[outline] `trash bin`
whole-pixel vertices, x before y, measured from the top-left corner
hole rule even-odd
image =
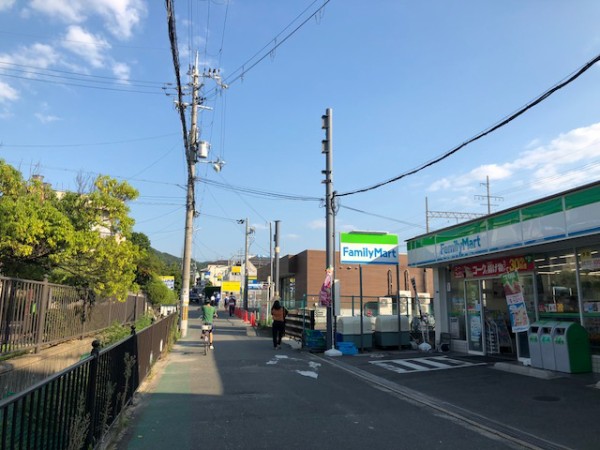
[[[341,340],[344,342],[353,342],[358,349],[368,348],[369,350],[373,345],[373,333],[370,318],[364,316],[362,321],[363,327],[361,336],[361,325],[360,316],[354,316],[352,317],[338,317],[337,322],[337,331],[341,336]]]
[[[543,368],[540,340],[542,327],[547,321],[539,321],[531,324],[528,331],[528,336],[530,355],[531,366],[535,368]]]
[[[552,334],[558,322],[548,321],[541,324],[539,335],[540,349],[543,369],[552,370],[556,370],[556,364]]]
[[[587,373],[592,371],[590,347],[588,334],[585,328],[578,323],[574,322],[558,322],[554,328],[552,334],[554,349],[556,368],[557,371],[572,373]]]
[[[408,317],[402,316],[382,315],[376,317],[375,321],[373,337],[375,345],[379,347],[404,346],[410,346],[410,339]],[[400,321],[400,332],[398,327]]]

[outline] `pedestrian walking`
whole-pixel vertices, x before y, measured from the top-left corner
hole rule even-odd
[[[282,339],[285,333],[285,320],[288,313],[287,309],[281,305],[280,301],[276,299],[271,310],[271,314],[273,319],[272,325],[273,343],[275,349],[280,349]]]
[[[233,316],[235,312],[236,300],[235,296],[232,294],[229,299],[228,306],[229,312],[229,316],[232,317]]]

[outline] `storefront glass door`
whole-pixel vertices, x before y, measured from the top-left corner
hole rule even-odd
[[[481,290],[479,280],[467,280],[465,284],[466,310],[466,326],[468,345],[468,353],[475,354],[483,355],[485,351],[484,344],[483,314]]]

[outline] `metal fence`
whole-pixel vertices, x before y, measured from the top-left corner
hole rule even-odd
[[[107,327],[115,322],[124,323],[133,322],[145,313],[146,299],[142,294],[130,294],[125,302],[120,302],[113,298],[90,300],[89,291],[50,283],[46,279],[42,282],[0,277],[0,355],[33,348],[37,351],[41,346],[53,344],[95,332]]]
[[[166,318],[116,344],[101,350],[98,341],[94,341],[94,349],[90,357],[15,396],[0,402],[0,449],[78,449],[96,447],[121,412],[129,403],[134,393],[149,372],[151,364],[165,351],[174,335],[178,315],[172,314]]]

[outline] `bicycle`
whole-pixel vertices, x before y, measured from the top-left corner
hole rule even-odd
[[[211,324],[204,324],[203,323],[201,331],[202,329],[201,339],[203,344],[204,354],[205,355],[207,355],[210,344],[209,336],[211,331],[212,331],[213,327]]]

